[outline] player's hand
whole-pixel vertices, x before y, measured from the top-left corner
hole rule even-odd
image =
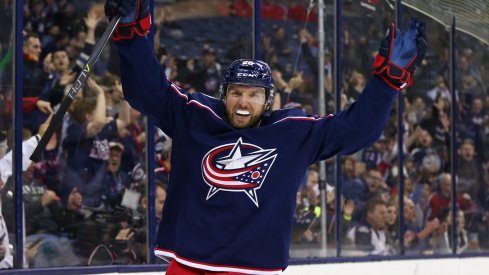
[[[420,64],[424,57],[428,46],[425,31],[425,24],[415,19],[410,19],[408,30],[403,34],[393,23],[387,31],[386,38],[382,40],[380,48],[373,65],[374,69],[373,73],[381,78],[390,86],[399,91],[413,84],[413,75],[416,65]]]
[[[142,36],[146,35],[149,31],[151,24],[151,19],[149,9],[148,0],[107,0],[104,7],[105,13],[108,19],[111,20],[114,16],[119,15],[121,16],[118,26],[114,32],[113,39],[115,40],[130,39],[135,35]]]

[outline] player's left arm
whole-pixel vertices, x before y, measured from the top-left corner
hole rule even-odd
[[[367,84],[359,99],[347,109],[321,121],[314,124],[311,136],[319,138],[319,150],[313,161],[325,159],[337,154],[351,154],[374,143],[378,139],[387,123],[394,101],[398,94],[396,91],[401,91],[413,84],[413,75],[416,65],[420,63],[424,56],[427,46],[424,24],[412,18],[407,31],[404,35],[392,24],[387,32],[386,38],[382,41],[379,53],[374,64],[374,77]]]

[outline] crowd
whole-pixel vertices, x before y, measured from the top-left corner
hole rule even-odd
[[[392,112],[391,119],[380,139],[368,149],[342,158],[341,177],[336,179],[335,161],[327,161],[326,213],[321,212],[318,166],[310,167],[297,198],[296,219],[293,237],[293,249],[305,245],[313,248],[321,242],[320,216],[327,215],[328,244],[334,246],[335,224],[341,220],[344,255],[391,255],[399,253],[401,233],[409,254],[449,253],[451,246],[451,154],[456,154],[457,188],[457,253],[489,250],[489,113],[489,89],[485,86],[489,79],[489,50],[470,37],[458,40],[457,118],[449,120],[452,97],[447,84],[449,73],[446,45],[433,45],[431,54],[417,71],[416,82],[404,96],[403,125],[397,123],[397,108]],[[113,47],[107,47],[84,88],[77,95],[60,128],[49,142],[41,162],[30,164],[23,173],[26,244],[24,248],[27,267],[36,267],[123,263],[134,264],[146,262],[147,189],[145,172],[146,120],[124,100]],[[93,49],[96,40],[107,23],[103,13],[103,1],[33,0],[24,2],[23,89],[22,107],[24,140],[37,134],[40,126],[57,108]],[[311,28],[290,29],[286,24],[278,24],[262,35],[262,56],[271,66],[276,89],[273,108],[302,108],[311,113],[319,112],[316,92],[319,75],[324,74],[327,112],[336,112],[336,94],[333,90],[331,46],[325,53],[325,72],[318,72],[318,42]],[[203,42],[200,57],[180,59],[167,48],[158,44],[170,32],[177,29],[185,34],[177,22],[159,15],[172,9],[172,5],[156,6],[155,19],[155,53],[170,79],[187,90],[204,92],[216,97],[226,57],[236,55],[231,48],[225,53]],[[363,24],[345,28],[343,33],[341,110],[353,104],[366,84],[375,53],[383,31],[394,11],[380,6],[382,17],[377,21],[366,18]],[[12,42],[11,37],[12,0],[3,0],[0,9],[0,20],[5,23],[0,31],[0,159],[12,148]],[[15,217],[13,180],[9,178],[1,184],[1,209],[0,238],[0,268],[12,268],[13,246]],[[287,20],[292,25],[301,25],[306,19],[312,26],[317,20],[317,15],[307,10],[309,1],[262,1],[262,16],[268,24]],[[158,129],[155,136],[156,218],[160,221],[171,165],[171,140]],[[248,0],[213,1],[218,15],[233,18],[251,17],[251,7]],[[404,174],[404,229],[399,226],[399,173]],[[336,211],[335,189],[340,181],[342,185],[341,209]],[[431,24],[428,31],[437,37],[442,35],[441,27]],[[398,145],[397,128],[404,128],[404,145]],[[401,149],[405,156],[405,167],[398,167],[397,158]],[[456,140],[451,141],[450,128],[455,125],[459,131]],[[458,152],[450,151],[451,142],[457,143]],[[298,55],[297,64],[287,63]]]

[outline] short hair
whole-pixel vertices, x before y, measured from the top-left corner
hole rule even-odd
[[[75,122],[80,123],[84,123],[85,121],[85,115],[90,113],[94,111],[96,107],[97,102],[97,98],[83,98],[81,101],[76,103],[73,110],[74,111],[70,111],[70,116]]]
[[[40,39],[40,36],[36,33],[26,33],[28,34],[24,35],[23,40],[23,45],[26,45],[29,41],[30,38],[35,38]]]
[[[371,212],[374,211],[376,206],[378,205],[382,205],[386,206],[387,205],[385,201],[379,197],[371,197],[367,202],[366,206],[367,212]]]

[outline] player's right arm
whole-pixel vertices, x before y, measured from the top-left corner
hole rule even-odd
[[[105,6],[105,13],[109,19],[119,13],[122,17],[114,33],[113,38],[118,48],[120,57],[121,74],[122,86],[125,100],[134,108],[138,110],[145,115],[152,118],[157,124],[161,128],[167,133],[171,135],[171,127],[168,123],[171,121],[172,111],[171,97],[177,94],[171,92],[171,84],[165,75],[155,56],[149,41],[146,37],[151,25],[151,21],[148,4],[148,0],[107,0]]]

